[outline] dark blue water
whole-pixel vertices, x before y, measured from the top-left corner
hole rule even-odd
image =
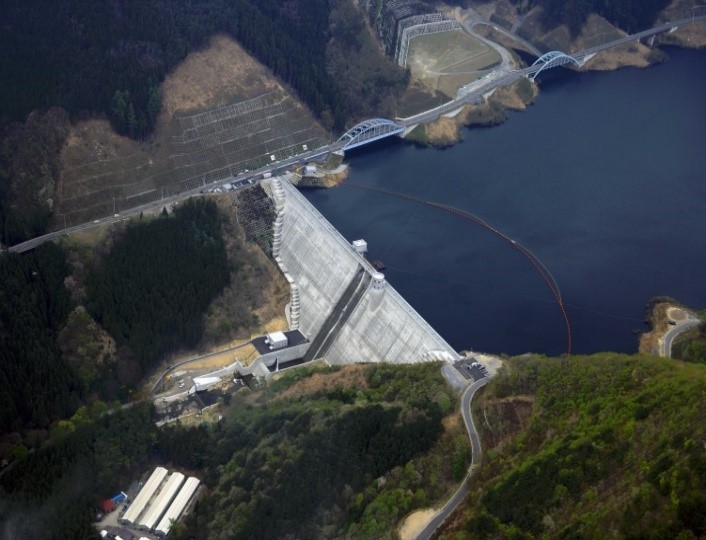
[[[464,130],[464,142],[446,150],[422,149],[396,139],[348,155],[351,181],[395,190],[457,206],[478,215],[533,251],[552,272],[562,291],[572,321],[575,352],[587,353],[605,350],[632,352],[637,348],[637,331],[644,329],[645,304],[656,295],[670,295],[695,308],[706,308],[706,51],[669,50],[671,62],[648,69],[586,74],[564,72],[544,82],[537,103],[524,113],[512,113],[508,122],[497,128]],[[548,288],[522,255],[479,226],[413,203],[345,186],[330,191],[307,191],[307,197],[348,239],[366,238],[371,258],[385,261],[388,280],[455,348],[514,354],[531,351],[558,355],[566,350],[564,322]]]

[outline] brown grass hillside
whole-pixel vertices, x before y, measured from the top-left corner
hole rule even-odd
[[[136,141],[115,134],[106,119],[96,118],[78,122],[72,128],[61,154],[61,171],[57,194],[57,209],[54,219],[54,228],[81,223],[119,211],[121,200],[153,191],[167,190],[177,182],[170,159],[171,139],[178,134],[179,127],[175,121],[177,115],[200,112],[231,103],[252,98],[280,88],[295,102],[298,109],[306,109],[282,87],[270,71],[254,59],[239,45],[228,36],[214,36],[207,48],[190,54],[161,84],[162,108],[153,136],[144,141]],[[306,122],[318,126],[312,115],[306,111]]]

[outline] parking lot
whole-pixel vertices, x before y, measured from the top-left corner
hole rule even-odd
[[[471,379],[475,382],[489,375],[487,368],[473,357],[467,357],[455,363],[454,366],[464,378]]]

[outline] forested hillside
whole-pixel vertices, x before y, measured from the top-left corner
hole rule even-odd
[[[175,538],[368,538],[372,539],[395,538],[397,522],[413,509],[438,501],[463,474],[469,458],[467,438],[460,427],[447,431],[441,425],[442,416],[456,410],[457,401],[441,375],[438,363],[412,366],[379,365],[367,367],[361,372],[357,368],[329,369],[315,376],[322,388],[318,391],[307,370],[295,370],[272,386],[256,405],[250,399],[234,400],[217,440],[207,454],[207,479],[212,491],[197,504],[185,525],[176,529]],[[332,388],[323,384],[327,377],[335,377],[341,382]],[[302,393],[296,389],[310,388]]]
[[[26,455],[0,479],[0,520],[3,538],[92,538],[92,508],[106,497],[136,481],[156,464],[183,470],[202,478],[209,490],[201,496],[187,522],[173,527],[174,538],[337,538],[396,538],[396,525],[409,511],[442,501],[463,476],[470,458],[467,438],[460,421],[442,423],[442,417],[457,410],[457,398],[442,377],[438,363],[412,366],[350,366],[343,368],[305,368],[293,370],[266,389],[234,396],[220,424],[186,428],[178,424],[156,429],[150,406],[142,405],[106,416],[104,404],[78,410],[62,434],[34,453]]]
[[[48,225],[53,207],[55,190],[59,175],[59,152],[69,131],[69,117],[61,108],[52,108],[47,111],[34,113],[29,116],[24,124],[4,121],[0,117],[0,244],[12,245],[43,233]],[[4,61],[0,66],[1,74]]]
[[[55,340],[70,310],[70,297],[62,282],[70,271],[61,250],[53,244],[47,244],[26,255],[6,254],[0,255],[0,434],[29,428],[46,428],[54,420],[71,415],[80,404],[78,379],[61,359]]]
[[[201,340],[203,333],[203,311],[229,281],[229,271],[226,251],[220,235],[221,218],[214,202],[196,198],[179,205],[171,216],[166,216],[166,209],[160,218],[129,227],[122,238],[118,238],[115,245],[88,279],[88,310],[116,340],[119,345],[127,346],[139,363],[133,367],[137,372],[149,370],[168,352],[184,347],[193,347]]]
[[[76,414],[65,433],[47,445],[18,461],[14,467],[0,478],[0,537],[4,539],[90,539],[98,537],[93,522],[95,509],[101,500],[122,489],[145,472],[150,459],[157,457],[161,436],[151,420],[152,411],[150,405],[139,405],[131,409],[104,416],[105,406],[97,403],[90,409],[83,408]]]
[[[485,445],[484,463],[474,482],[474,491],[466,503],[460,530],[447,532],[444,538],[539,538],[543,537],[600,538],[700,538],[706,533],[706,418],[702,409],[706,393],[706,370],[704,366],[645,356],[628,356],[602,353],[594,356],[559,359],[530,358],[512,359],[487,388],[487,392],[477,404],[477,418],[481,418]]]
[[[672,345],[672,357],[684,360],[685,361],[706,364],[706,323],[702,322],[697,328],[690,330],[684,339],[678,339],[676,343]]]
[[[544,9],[543,20],[546,28],[552,28],[561,24],[566,24],[574,35],[578,34],[589,13],[596,13],[606,18],[609,22],[630,33],[650,27],[654,22],[658,14],[670,4],[672,0],[525,0],[509,0],[525,11],[540,5]]]
[[[109,116],[118,132],[140,138],[152,130],[160,107],[158,86],[166,74],[191,51],[201,48],[215,32],[229,33],[286,83],[291,85],[313,111],[338,129],[343,127],[347,114],[345,101],[336,83],[326,73],[325,51],[329,37],[329,6],[326,0],[251,2],[244,0],[207,0],[199,2],[175,2],[160,0],[97,2],[90,0],[59,2],[52,0],[8,0],[0,4],[0,53],[4,61],[0,64],[0,114],[20,121],[35,108],[61,106],[74,116],[81,110],[100,111]]]
[[[327,69],[329,76],[339,84],[344,95],[350,121],[378,116],[393,118],[399,114],[398,102],[409,81],[410,72],[401,68],[391,59],[383,55],[379,43],[366,26],[365,21],[359,9],[355,4],[357,0],[331,0],[331,39],[326,48]]]
[[[11,459],[73,426],[65,422],[82,406],[97,401],[126,400],[145,374],[168,352],[181,347],[193,347],[202,339],[206,307],[228,282],[230,270],[220,230],[220,215],[215,204],[200,199],[182,204],[173,214],[129,226],[108,244],[101,244],[94,252],[70,245],[65,251],[51,242],[23,255],[8,253],[0,254],[0,459]],[[112,339],[104,329],[117,341],[117,347],[111,347]],[[234,316],[233,325],[244,322]]]

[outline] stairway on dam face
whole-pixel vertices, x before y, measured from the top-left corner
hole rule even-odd
[[[370,283],[373,277],[361,267],[360,267],[342,295],[328,316],[306,354],[304,361],[314,360],[326,356],[331,346],[335,341],[343,327],[346,323],[357,306]]]

